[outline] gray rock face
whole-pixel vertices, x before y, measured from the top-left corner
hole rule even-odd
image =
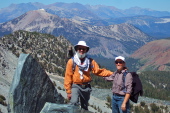
[[[18,61],[18,64],[13,80],[9,93],[9,103],[8,107],[9,113],[39,113],[47,101],[48,102],[62,104],[64,103],[64,98],[59,94],[58,93],[49,77],[48,76],[45,72],[44,70],[34,58],[29,54],[21,54]]]

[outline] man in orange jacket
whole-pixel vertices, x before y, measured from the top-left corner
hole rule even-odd
[[[92,79],[90,75],[90,72],[98,76],[103,76],[101,77],[109,76],[113,74],[114,73],[108,70],[99,68],[99,66],[96,61],[92,59],[87,57],[87,55],[86,55],[89,50],[89,46],[87,46],[85,41],[79,41],[78,44],[75,45],[74,48],[76,52],[73,58],[69,59],[66,66],[66,69],[64,82],[64,86],[66,90],[67,96],[70,101],[70,104],[77,105],[78,105],[79,100],[80,98],[81,107],[82,109],[87,110],[88,110],[88,102],[90,98],[91,87],[90,83]],[[74,64],[76,64],[75,66],[74,68]]]

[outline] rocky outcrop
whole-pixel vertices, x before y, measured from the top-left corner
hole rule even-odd
[[[9,99],[8,108],[8,112],[13,113],[39,113],[47,101],[48,102],[62,104],[64,103],[64,98],[58,93],[50,79],[41,66],[30,54],[21,54],[18,61],[18,65],[13,79],[9,93]]]

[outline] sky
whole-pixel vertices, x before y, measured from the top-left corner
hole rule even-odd
[[[132,7],[136,7],[137,6],[143,8],[147,8],[159,11],[169,11],[170,13],[170,0],[5,0],[1,1],[0,5],[0,9],[3,8],[7,7],[11,4],[27,3],[31,2],[35,2],[44,3],[42,4],[46,5],[58,2],[71,3],[80,3],[84,5],[88,4],[91,5],[100,5],[113,6],[119,9],[127,9]]]

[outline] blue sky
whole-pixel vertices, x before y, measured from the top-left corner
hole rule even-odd
[[[128,9],[128,8],[137,6],[143,8],[147,8],[160,11],[169,11],[170,13],[170,0],[2,0],[0,4],[0,8],[3,8],[8,6],[13,3],[15,4],[22,3],[34,2],[38,2],[42,3],[46,5],[51,4],[57,2],[73,3],[74,2],[80,3],[86,5],[84,4],[95,5],[102,5],[113,6],[119,9]]]

